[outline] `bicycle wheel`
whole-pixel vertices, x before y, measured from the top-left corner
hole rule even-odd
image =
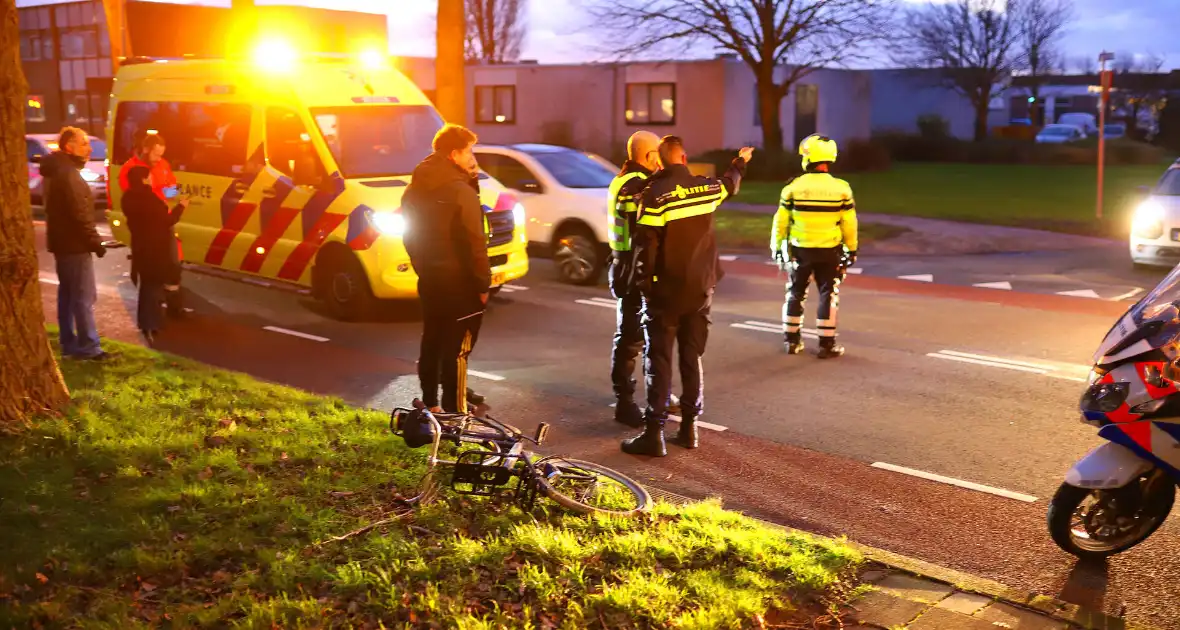
[[[546,458],[537,463],[538,472],[537,483],[544,494],[566,508],[584,514],[598,513],[626,517],[633,517],[648,510],[652,502],[649,494],[641,485],[619,472],[595,463],[575,459],[557,458]]]

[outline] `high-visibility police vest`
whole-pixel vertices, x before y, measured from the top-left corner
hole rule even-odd
[[[858,248],[858,224],[852,190],[846,181],[823,172],[810,172],[797,177],[783,188],[778,209],[773,220],[771,240],[771,251],[781,251],[784,240],[793,247],[808,248],[830,248],[844,245],[850,252]]]
[[[627,194],[621,194],[625,185],[637,178],[647,180],[646,176],[640,172],[630,172],[615,177],[611,182],[608,193],[608,234],[610,249],[617,252],[629,252],[632,248],[632,240],[631,227],[634,222],[642,190]]]

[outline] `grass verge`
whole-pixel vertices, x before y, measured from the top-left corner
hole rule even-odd
[[[386,415],[130,346],[107,342],[120,357],[106,364],[62,362],[76,404],[65,416],[40,418],[29,431],[0,444],[0,627],[278,627],[615,628],[638,627],[723,628],[757,625],[756,619],[810,619],[835,610],[861,557],[848,547],[773,530],[707,502],[679,508],[660,503],[650,518],[625,521],[569,515],[551,503],[528,515],[501,503],[450,496],[364,534],[338,540],[337,536],[394,516],[393,495],[414,493],[425,453],[411,451],[388,433]]]
[[[773,217],[769,214],[721,209],[715,214],[715,226],[719,248],[724,250],[755,249],[769,251],[770,235]],[[872,223],[860,223],[858,230],[861,244],[893,238],[910,231],[906,227]]]
[[[856,193],[858,210],[868,213],[892,214],[1041,229],[1088,235],[1126,236],[1138,195],[1136,186],[1155,184],[1167,165],[1111,166],[1105,170],[1104,221],[1095,220],[1096,185],[1096,166],[992,165],[986,164],[897,163],[890,171],[843,174]],[[738,201],[755,204],[776,205],[783,186],[781,182],[743,182]]]

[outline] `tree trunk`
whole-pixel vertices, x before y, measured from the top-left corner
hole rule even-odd
[[[32,415],[42,411],[59,409],[69,402],[69,394],[51,351],[44,324],[33,226],[31,221],[25,147],[23,140],[27,86],[20,62],[18,16],[14,0],[0,0],[0,432],[15,431],[25,424]]]
[[[779,88],[774,85],[773,78],[760,78],[757,83],[757,89],[758,103],[761,121],[763,148],[765,152],[776,154],[783,152],[783,133],[780,115],[781,92]]]
[[[975,105],[974,142],[981,142],[987,139],[988,135],[988,124],[989,102],[986,98],[979,100]]]

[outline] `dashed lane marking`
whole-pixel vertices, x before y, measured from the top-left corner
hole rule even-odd
[[[585,305],[601,307],[613,309],[617,308],[617,301],[612,299],[595,297],[595,298],[575,300],[575,303]]]
[[[61,284],[57,278],[45,275],[40,275],[38,280],[42,283],[55,286]]]
[[[780,335],[784,334],[783,328],[782,324],[764,322],[753,320],[748,320],[742,323],[734,323],[730,325],[731,327],[748,330],[771,333]],[[819,339],[818,332],[813,329],[803,328],[801,331],[801,337],[810,339]]]
[[[328,342],[330,339],[318,336],[273,326],[266,326],[262,328],[269,331],[296,337],[319,342]]]
[[[1113,301],[1121,301],[1129,299],[1143,292],[1145,289],[1137,287],[1132,290],[1110,299]]]
[[[738,256],[734,255],[722,255],[718,258],[724,262],[732,262],[738,260]]]
[[[1076,382],[1084,382],[1088,381],[1081,374],[1090,372],[1090,367],[1078,364],[1068,364],[1062,363],[1054,364],[1050,362],[1038,363],[1021,360],[1004,358],[950,350],[941,350],[925,356],[975,365],[999,368],[1047,376],[1054,378]]]
[[[729,430],[728,427],[703,421],[697,420],[695,424],[699,427],[719,432],[723,432]],[[669,414],[667,419],[670,421],[681,423],[682,419],[680,416]],[[617,403],[613,403],[608,406],[614,409],[617,405]]]
[[[1091,289],[1082,289],[1078,290],[1063,291],[1055,293],[1058,295],[1073,297],[1078,297],[1095,299],[1099,299],[1100,295]]]
[[[983,288],[1003,290],[1012,290],[1012,285],[1006,281],[1002,281],[998,282],[989,282],[973,284],[972,286],[979,288]]]
[[[500,375],[468,369],[467,372],[468,375],[487,380],[494,381],[502,381],[506,380],[506,377]]]
[[[874,462],[871,467],[952,485],[959,487],[1028,503],[1037,502],[1037,498],[1033,496],[949,477],[918,470],[881,462]]]
[[[851,267],[846,270],[848,274],[856,275],[860,275],[863,273],[863,269],[858,267]]]
[[[910,275],[898,276],[898,279],[922,282],[933,282],[934,278],[932,274],[920,274],[916,275]]]
[[[500,289],[502,292],[509,293],[516,292],[525,291],[529,290],[529,287],[522,286],[516,285],[507,284],[501,286]]]

